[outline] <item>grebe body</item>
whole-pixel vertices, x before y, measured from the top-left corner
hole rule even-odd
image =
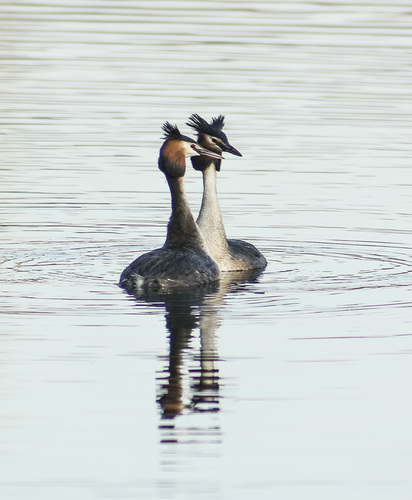
[[[197,221],[199,227],[207,243],[212,256],[218,264],[221,271],[233,271],[259,269],[264,269],[267,265],[267,260],[257,248],[250,243],[237,239],[227,239],[222,216],[219,205],[217,193],[217,174],[221,167],[221,160],[205,157],[191,157],[192,166],[197,170],[201,170],[203,177],[203,194],[201,207]],[[198,144],[218,154],[224,151],[238,156],[242,156],[240,152],[230,145],[227,137],[222,130],[224,126],[224,117],[220,115],[209,123],[198,115],[192,114],[187,124],[198,132]]]
[[[177,127],[166,122],[163,126],[165,134],[165,141],[160,150],[158,165],[160,170],[165,174],[171,194],[172,213],[168,224],[166,241],[163,247],[141,255],[126,268],[121,275],[119,285],[131,292],[167,292],[182,288],[206,286],[218,280],[220,271],[218,266],[210,254],[206,241],[192,215],[185,193],[183,178],[185,173],[187,157],[206,155],[212,158],[221,159],[221,154],[207,150],[191,139],[181,134]]]

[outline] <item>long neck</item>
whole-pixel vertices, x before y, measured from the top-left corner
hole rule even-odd
[[[197,223],[205,239],[213,257],[217,259],[227,254],[228,248],[224,226],[217,195],[217,171],[212,161],[209,166],[202,171],[203,175],[203,194],[201,207]]]
[[[166,241],[164,246],[165,248],[194,247],[201,248],[205,250],[207,247],[204,239],[193,217],[186,197],[183,180],[183,177],[167,177],[168,182],[171,194],[172,206],[172,213],[168,224]]]

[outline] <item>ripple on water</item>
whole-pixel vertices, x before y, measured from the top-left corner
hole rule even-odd
[[[241,289],[236,298],[227,297],[231,310],[236,309],[236,314],[249,315],[252,309],[259,320],[273,318],[279,314],[283,315],[301,313],[332,314],[348,311],[366,311],[384,307],[408,307],[412,304],[404,288],[412,286],[412,269],[407,249],[382,242],[355,242],[351,241],[327,242],[302,242],[292,244],[278,244],[265,254],[269,262],[268,267],[258,282],[242,296]]]
[[[408,251],[404,247],[383,242],[341,241],[301,241],[292,243],[279,243],[264,252],[269,262],[267,269],[253,279],[245,280],[231,273],[230,280],[225,275],[218,292],[220,309],[232,317],[242,317],[253,314],[263,322],[272,320],[276,315],[303,313],[329,314],[351,310],[367,311],[382,307],[408,307],[411,303],[404,289],[412,285],[412,271]],[[12,295],[13,285],[19,286],[26,282],[26,297],[43,298],[32,306],[38,312],[45,308],[66,311],[72,307],[74,314],[89,314],[95,308],[101,307],[101,300],[122,298],[122,293],[117,286],[118,275],[130,257],[130,248],[111,244],[102,249],[100,245],[62,244],[53,243],[46,248],[16,250],[3,256],[4,281]],[[143,314],[150,306],[141,302],[136,310]],[[77,305],[65,302],[66,298],[79,303]],[[114,313],[113,307],[107,312]],[[46,286],[38,287],[39,282]]]

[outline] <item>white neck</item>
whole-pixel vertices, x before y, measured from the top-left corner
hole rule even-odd
[[[217,172],[212,161],[210,166],[203,170],[203,185],[204,189],[201,207],[197,223],[206,241],[212,256],[219,264],[224,261],[230,258],[223,221],[218,201],[217,192]]]

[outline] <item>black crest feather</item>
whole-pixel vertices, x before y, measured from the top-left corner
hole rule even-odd
[[[211,123],[209,123],[197,114],[195,113],[190,116],[188,121],[186,124],[197,131],[199,133],[203,133],[212,136],[217,137],[221,137],[222,133],[222,129],[224,126],[224,116],[220,115],[217,117],[212,119]]]
[[[219,115],[218,117],[212,118],[212,126],[218,127],[220,130],[224,128],[225,123],[224,122],[225,118],[224,115]]]
[[[164,139],[174,139],[181,140],[183,136],[182,135],[176,125],[172,125],[167,120],[162,126],[162,130],[165,132],[164,137]]]

